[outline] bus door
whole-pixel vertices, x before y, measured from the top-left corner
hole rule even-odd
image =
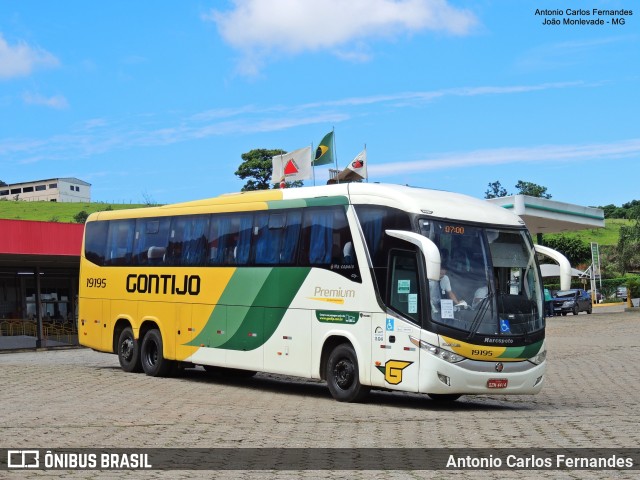
[[[420,256],[414,251],[404,250],[391,250],[389,261],[388,304],[394,313],[388,313],[385,320],[384,329],[384,350],[385,354],[384,375],[386,388],[408,391],[418,391],[419,367],[420,352],[418,347],[411,342],[411,338],[420,338],[420,321],[422,313],[422,303],[418,264]]]

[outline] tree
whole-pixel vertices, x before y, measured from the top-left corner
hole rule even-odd
[[[502,187],[500,181],[496,181],[488,184],[489,188],[485,192],[485,199],[488,199],[502,197],[509,195],[504,187]]]
[[[272,157],[286,153],[283,149],[255,149],[241,155],[243,161],[234,174],[243,180],[249,179],[242,188],[241,191],[265,190],[270,188],[270,182],[272,174]],[[303,185],[302,181],[286,182],[286,187],[299,187]],[[279,188],[278,184],[272,188]]]
[[[536,184],[531,182],[527,182],[522,180],[519,180],[515,187],[518,189],[518,194],[541,198],[550,199],[552,196],[546,193],[547,188]]]
[[[577,238],[564,235],[556,235],[552,236],[545,236],[544,245],[560,252],[570,261],[571,265],[577,265],[583,263],[590,263],[591,257],[591,248],[586,242]]]
[[[620,228],[619,237],[617,248],[619,267],[623,274],[630,271],[640,270],[640,205],[636,205],[628,210],[628,216],[634,223],[629,226],[623,226]]]
[[[83,210],[79,212],[73,217],[75,222],[84,224],[86,221],[89,215],[85,210]]]
[[[7,185],[4,181],[0,180],[0,187],[7,186]]]

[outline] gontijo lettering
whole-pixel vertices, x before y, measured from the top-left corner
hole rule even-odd
[[[161,275],[153,274],[145,275],[147,274],[131,274],[127,276],[126,285],[127,292],[132,293],[159,294],[186,295],[197,296],[200,292],[201,281],[199,275],[183,275],[181,280],[178,275],[171,275],[165,274]]]

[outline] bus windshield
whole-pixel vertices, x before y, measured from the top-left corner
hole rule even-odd
[[[544,329],[544,318],[542,304],[541,284],[532,243],[524,230],[512,230],[496,228],[484,228],[456,223],[421,219],[420,224],[421,234],[433,241],[440,250],[441,258],[441,281],[429,281],[429,293],[432,322],[465,332],[469,337],[474,335],[517,336],[525,335]]]

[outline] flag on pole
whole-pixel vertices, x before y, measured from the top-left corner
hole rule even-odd
[[[278,184],[285,181],[293,181],[311,178],[312,171],[311,166],[312,161],[311,150],[310,146],[292,152],[272,157],[272,178],[271,183]]]
[[[323,138],[317,148],[315,154],[315,158],[313,162],[313,166],[323,165],[330,164],[334,163],[334,132],[332,131],[327,134]]]
[[[363,179],[368,179],[367,172],[367,168],[366,149],[365,149],[357,155],[354,159],[346,168],[350,170]]]

